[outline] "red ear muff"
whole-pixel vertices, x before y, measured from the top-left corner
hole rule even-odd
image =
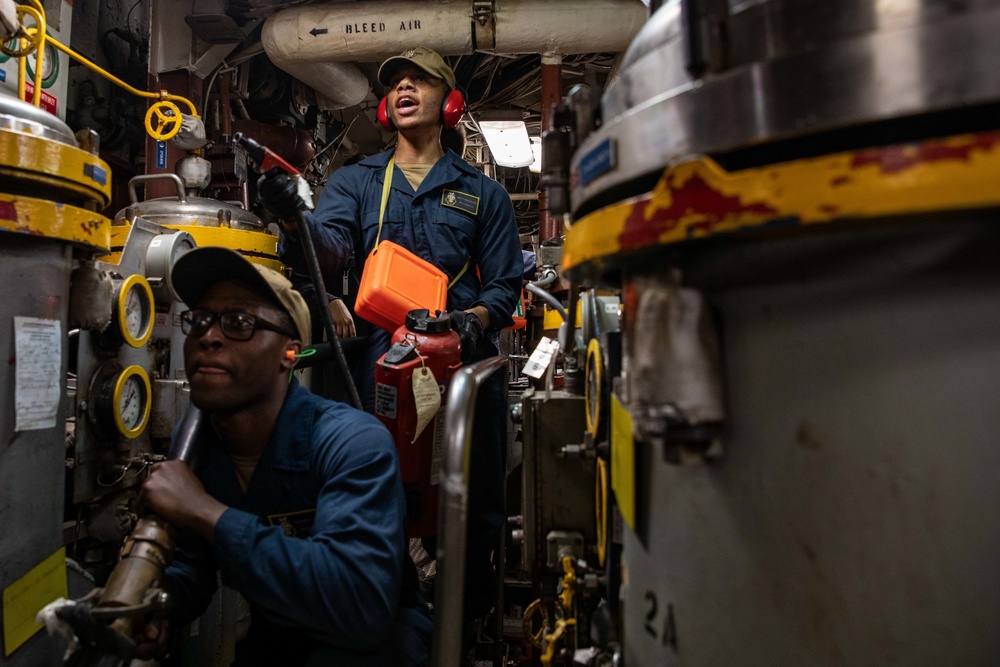
[[[454,128],[459,122],[464,114],[466,107],[464,96],[460,90],[454,89],[449,92],[444,98],[442,106],[442,124],[447,128]]]
[[[384,130],[388,132],[394,132],[396,128],[389,114],[388,107],[388,100],[387,96],[384,96],[379,103],[376,116],[379,123]]]
[[[453,128],[458,124],[465,112],[466,107],[464,96],[460,90],[455,89],[450,91],[443,100],[441,113],[442,124],[447,128]],[[388,132],[394,132],[396,128],[389,113],[387,95],[379,101],[376,117],[381,127]]]

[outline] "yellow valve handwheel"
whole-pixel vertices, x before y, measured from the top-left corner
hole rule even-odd
[[[151,105],[145,116],[145,127],[148,134],[154,139],[160,141],[165,141],[174,137],[181,129],[182,118],[179,108],[172,101],[162,100]],[[167,114],[168,110],[173,115]],[[153,125],[154,116],[156,121]]]
[[[39,47],[43,40],[43,31],[38,29],[38,26],[44,25],[44,20],[39,12],[33,8],[23,5],[19,5],[16,10],[19,18],[23,19],[23,16],[27,14],[34,19],[36,26],[34,27],[25,29],[25,34],[10,41],[17,43],[24,42],[24,46],[20,48],[13,48],[4,43],[0,42],[0,51],[11,57],[18,58],[25,57],[36,51]]]
[[[542,648],[542,640],[549,625],[548,613],[542,603],[541,599],[537,599],[528,605],[525,611],[523,619],[522,627],[524,635],[531,645],[537,648]],[[542,621],[541,626],[537,632],[532,632],[531,626],[534,616],[540,612]]]

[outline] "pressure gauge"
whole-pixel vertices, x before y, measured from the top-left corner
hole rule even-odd
[[[600,437],[600,431],[602,424],[603,409],[602,402],[604,388],[603,377],[603,360],[600,345],[596,338],[591,338],[588,344],[585,366],[585,412],[587,432],[596,440]]]
[[[151,385],[147,374],[142,367],[134,365],[127,368],[119,374],[115,380],[113,395],[115,424],[118,432],[127,438],[135,438],[144,430],[149,418],[151,407]]]
[[[59,72],[59,54],[50,42],[46,41],[44,48],[43,64],[42,71],[42,88],[48,88],[54,84]],[[32,53],[27,57],[26,66],[28,77],[33,83],[37,64],[37,53]]]
[[[140,348],[146,344],[152,334],[154,313],[153,296],[151,288],[145,276],[134,274],[125,279],[118,289],[116,297],[115,314],[114,318],[121,338],[132,347]]]
[[[195,247],[196,243],[192,235],[184,231],[178,231],[173,233],[163,234],[154,237],[147,248],[145,265],[147,278],[153,291],[154,298],[161,303],[167,303],[181,300],[172,289],[171,280],[171,273],[174,262],[187,251]]]
[[[92,388],[91,415],[94,422],[103,433],[116,432],[126,438],[133,439],[137,437],[145,430],[151,411],[151,384],[147,373],[141,366],[133,365],[123,369],[116,364],[106,367],[96,374]]]

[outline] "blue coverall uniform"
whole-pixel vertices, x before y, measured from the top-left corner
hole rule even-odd
[[[507,191],[447,149],[415,191],[398,168],[394,170],[380,238],[399,244],[444,271],[451,281],[469,261],[469,267],[448,292],[447,310],[464,310],[484,305],[490,318],[487,349],[479,358],[494,356],[498,330],[510,325],[522,284],[522,255],[513,208]],[[503,481],[506,455],[506,378],[502,372],[494,374],[481,388],[477,405],[470,487],[466,615],[474,619],[489,609],[488,603],[477,610],[475,602],[492,597],[494,576],[489,561],[504,521]],[[353,254],[361,264],[375,246],[385,172],[392,150],[339,169],[330,178],[311,217],[311,230],[326,284],[335,284]],[[374,371],[377,360],[387,351],[392,333],[373,327],[366,354],[354,375],[366,411],[374,408]],[[292,267],[304,267],[299,244],[292,244],[282,259]]]
[[[240,592],[251,605],[252,624],[246,638],[237,645],[237,665],[346,665],[372,667],[429,665],[432,619],[416,591],[415,573],[410,562],[403,527],[405,503],[393,439],[374,417],[344,405],[316,397],[293,380],[269,441],[244,494],[233,464],[210,427],[202,430],[199,445],[205,453],[196,473],[210,494],[229,507],[216,523],[214,548],[192,533],[181,533],[174,562],[165,573],[174,602],[171,624],[178,628],[203,614],[216,588],[216,571],[221,573],[222,582]]]

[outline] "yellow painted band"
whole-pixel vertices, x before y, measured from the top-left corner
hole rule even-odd
[[[124,224],[126,225],[113,224],[111,228],[110,237],[110,248],[111,252],[97,258],[100,261],[117,265],[120,261],[122,252],[132,225]]]
[[[221,246],[247,253],[256,253],[277,258],[278,254],[277,244],[278,238],[270,234],[244,230],[234,230],[229,228],[194,225],[165,225],[171,228],[188,232],[193,236],[199,246]]]
[[[142,274],[132,274],[126,278],[119,288],[117,298],[117,315],[119,330],[125,342],[133,348],[140,348],[144,346],[151,336],[153,329],[153,321],[155,317],[155,310],[152,291],[147,279]],[[148,312],[148,318],[145,328],[138,337],[134,336],[127,330],[126,319],[126,306],[128,293],[136,285],[142,290],[146,299],[146,305]]]
[[[652,192],[605,207],[578,220],[566,234],[562,265],[563,271],[622,252],[745,229],[786,225],[804,225],[1000,206],[1000,131],[846,152],[728,173],[708,157],[667,168]]]
[[[199,226],[195,225],[179,226],[170,225],[169,227],[190,233],[199,247],[208,246],[220,246],[229,248],[244,254],[249,261],[261,264],[280,271],[283,267],[278,256],[277,237],[267,233],[218,227]]]
[[[221,246],[233,249],[245,255],[248,261],[266,266],[280,272],[284,270],[284,265],[279,259],[277,247],[277,237],[266,233],[243,230],[235,230],[228,228],[191,225],[163,225],[168,228],[189,232],[199,246]],[[111,230],[111,253],[99,258],[102,261],[117,265],[132,225],[114,225]]]
[[[113,393],[113,412],[117,429],[126,438],[133,439],[142,433],[148,422],[151,410],[151,384],[147,373],[141,366],[133,365],[126,368],[117,376]],[[125,425],[121,415],[120,402],[127,380],[133,376],[137,376],[141,379],[145,393],[143,413],[142,418],[135,428],[130,429]]]
[[[98,214],[88,210],[47,200],[0,193],[0,231],[12,232],[61,240],[84,245],[90,248],[106,251],[110,249],[110,237],[111,221]]]
[[[5,176],[27,178],[64,188],[84,196],[102,206],[110,204],[111,190],[111,179],[110,166],[98,157],[73,146],[21,132],[0,131],[0,169]]]

